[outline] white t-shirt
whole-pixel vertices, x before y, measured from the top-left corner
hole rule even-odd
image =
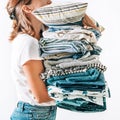
[[[55,102],[54,101],[46,102],[41,104],[37,103],[32,94],[30,90],[29,86],[27,82],[27,79],[24,74],[22,67],[23,64],[30,60],[42,60],[42,59],[39,54],[39,47],[38,40],[29,35],[25,34],[19,34],[14,40],[12,43],[12,50],[11,63],[12,61],[11,68],[12,78],[15,82],[17,92],[18,100],[19,101],[23,101],[31,104],[32,105],[48,106],[55,105]]]

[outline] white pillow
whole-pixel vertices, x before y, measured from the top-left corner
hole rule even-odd
[[[71,3],[60,3],[59,5],[57,4],[53,4],[39,8],[33,11],[33,15],[34,15],[42,22],[46,25],[48,26],[61,25],[78,22],[84,17],[87,7],[88,3],[84,3],[78,2],[74,3],[75,2]]]

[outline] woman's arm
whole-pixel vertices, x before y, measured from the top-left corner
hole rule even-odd
[[[38,103],[47,102],[52,100],[54,100],[49,97],[47,89],[43,81],[40,77],[40,75],[43,71],[44,70],[43,66],[42,61],[38,60],[31,60],[27,62],[23,65],[23,70],[27,78],[29,86],[30,86],[31,91],[33,95],[37,101]]]

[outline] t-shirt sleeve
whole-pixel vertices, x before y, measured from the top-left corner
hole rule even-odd
[[[32,60],[43,60],[42,56],[41,58],[40,55],[40,51],[38,42],[34,40],[26,40],[26,41],[21,52],[20,59],[20,64],[21,66],[27,62],[27,61]]]

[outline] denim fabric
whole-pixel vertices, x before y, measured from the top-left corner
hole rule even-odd
[[[106,98],[103,97],[103,105],[97,105],[97,104],[86,101],[80,98],[71,100],[65,99],[62,101],[57,101],[56,103],[58,107],[72,111],[81,112],[101,112],[106,110]]]
[[[33,106],[27,103],[22,102],[18,102],[17,107],[12,114],[10,120],[55,120],[56,116],[56,108],[57,110],[56,106]]]

